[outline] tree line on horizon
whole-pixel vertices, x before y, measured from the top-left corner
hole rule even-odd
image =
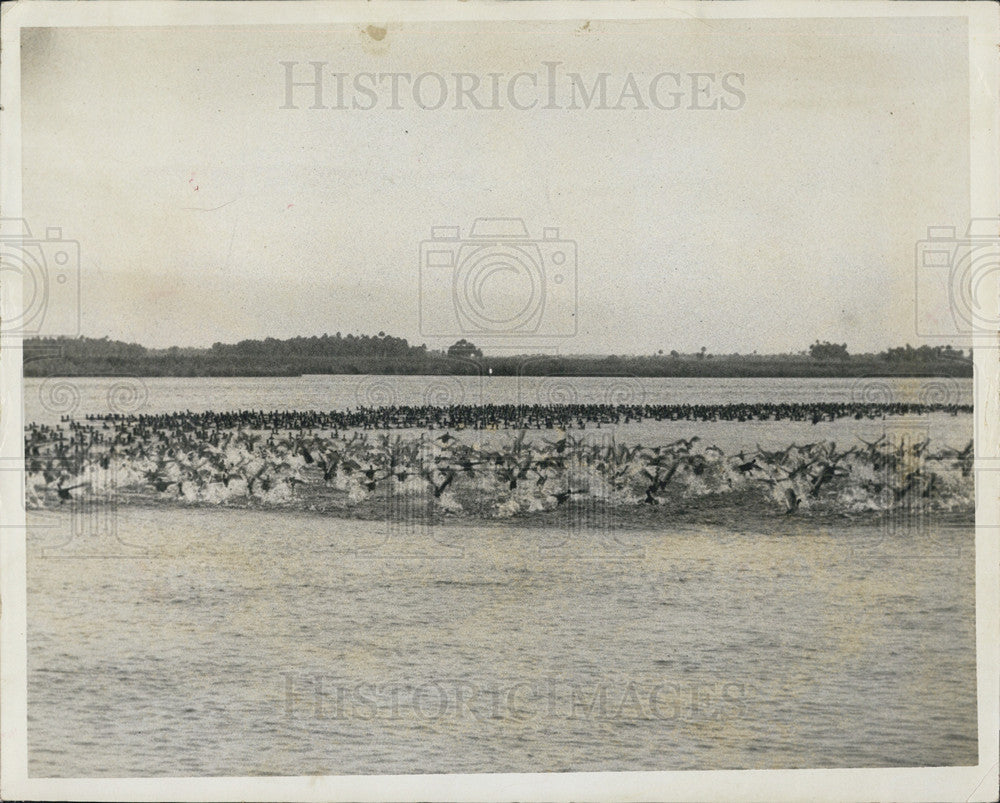
[[[876,354],[850,355],[846,345],[816,341],[808,349],[797,354],[756,355],[711,355],[704,346],[699,352],[641,355],[559,356],[527,355],[484,357],[482,350],[464,338],[445,350],[436,350],[381,332],[376,335],[331,335],[241,341],[234,344],[215,343],[207,348],[174,347],[159,349],[103,338],[75,337],[24,339],[24,376],[84,375],[187,376],[296,376],[304,374],[437,374],[663,376],[725,376],[826,377],[889,374],[972,376],[971,356],[949,346],[901,346]]]

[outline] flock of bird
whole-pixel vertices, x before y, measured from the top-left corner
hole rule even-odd
[[[808,421],[814,424],[840,419],[873,420],[893,416],[945,413],[955,416],[973,411],[972,405],[951,403],[855,402],[689,404],[489,404],[436,406],[432,405],[396,405],[323,412],[246,410],[227,412],[206,411],[198,413],[187,411],[154,415],[87,415],[87,422],[105,421],[165,429],[193,426],[209,429],[244,428],[263,430],[357,429],[363,430],[410,429],[433,430],[460,429],[585,429],[588,424],[595,426],[628,424],[645,420],[666,421]]]
[[[403,408],[335,413],[293,412],[176,413],[167,415],[89,417],[83,420],[65,419],[58,425],[30,424],[25,441],[26,499],[30,507],[47,507],[112,495],[118,500],[171,501],[193,504],[289,506],[320,510],[343,509],[402,499],[434,511],[489,517],[507,517],[581,503],[609,505],[671,505],[693,497],[750,493],[788,514],[808,509],[839,512],[887,510],[916,505],[929,509],[968,510],[973,506],[973,447],[931,449],[929,440],[905,435],[858,442],[843,449],[825,439],[772,452],[761,447],[728,455],[714,445],[702,446],[698,436],[652,446],[622,444],[611,431],[573,434],[563,423],[615,424],[657,415],[666,418],[711,415],[724,419],[756,412],[773,416],[870,415],[866,405],[807,405],[662,406],[656,407],[571,406],[550,425],[551,411],[506,407],[466,408]],[[518,425],[495,444],[461,430],[500,426],[501,421]],[[423,430],[415,434],[364,431],[386,421]]]

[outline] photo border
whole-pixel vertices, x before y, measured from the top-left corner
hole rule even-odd
[[[0,509],[21,519],[0,532],[0,644],[0,796],[6,799],[149,800],[484,800],[732,800],[763,801],[880,799],[908,801],[995,800],[1000,723],[1000,648],[995,625],[1000,619],[999,471],[976,470],[976,602],[979,764],[974,767],[934,767],[891,769],[835,769],[356,776],[45,779],[27,777],[25,533],[22,506],[24,486],[17,472],[0,472]],[[997,55],[1000,7],[990,2],[747,2],[738,4],[681,2],[490,2],[281,2],[227,3],[124,0],[71,3],[36,0],[2,7],[2,71],[0,75],[0,206],[8,218],[21,213],[20,28],[32,26],[70,27],[260,25],[316,27],[323,24],[410,21],[617,19],[698,19],[709,25],[715,19],[811,17],[964,17],[970,24],[971,217],[1000,217],[998,126],[1000,71]],[[1000,375],[997,344],[975,347],[976,459],[1000,465],[991,444],[1000,444]],[[22,361],[17,335],[10,335],[0,358],[0,400],[3,459],[23,459]],[[0,315],[17,316],[21,289],[15,281],[2,288]]]

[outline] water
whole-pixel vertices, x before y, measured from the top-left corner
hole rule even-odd
[[[31,512],[28,545],[28,772],[33,776],[207,775],[769,768],[972,764],[976,759],[973,529],[926,522],[919,531],[847,524],[821,527],[793,518],[635,529],[611,540],[605,532],[475,524],[404,528],[289,511],[123,507],[70,513],[57,509]],[[26,380],[25,420],[56,423],[63,414],[252,408],[329,410],[367,404],[517,402],[727,403],[741,401],[890,401],[971,402],[971,381],[965,380],[651,380],[381,377],[314,377],[270,379],[125,379]],[[759,442],[767,449],[824,438],[846,443],[894,424],[924,427],[937,444],[962,445],[972,436],[972,416],[931,415],[904,422],[642,422],[622,434],[647,443],[695,434],[730,451]]]
[[[57,424],[62,415],[163,413],[184,410],[195,412],[243,409],[324,411],[387,404],[566,403],[728,404],[742,402],[918,402],[972,404],[972,379],[928,378],[818,379],[610,378],[311,376],[288,378],[58,378],[25,380],[25,421]],[[843,419],[814,425],[807,421],[687,422],[645,421],[614,429],[618,441],[651,444],[699,435],[704,445],[715,444],[731,455],[757,446],[775,449],[822,439],[847,444],[875,440],[887,429],[887,421]],[[889,428],[900,427],[931,437],[935,446],[963,447],[973,436],[971,415],[932,414],[918,417],[887,419]],[[589,428],[591,438],[609,438],[613,430]],[[489,435],[476,436],[489,442]]]
[[[220,775],[835,767],[971,764],[976,762],[973,542],[970,529],[940,528],[931,543],[873,528],[802,529],[790,523],[777,533],[715,526],[629,533],[613,545],[586,531],[573,536],[502,527],[447,527],[388,541],[378,524],[286,513],[132,508],[118,511],[118,540],[61,542],[68,523],[55,514],[28,539],[29,769],[32,776]]]
[[[26,421],[56,423],[62,414],[151,413],[243,409],[327,411],[361,406],[494,403],[499,404],[600,403],[647,404],[724,404],[746,402],[918,402],[972,404],[973,380],[941,377],[911,378],[815,379],[576,377],[343,376],[339,375],[280,378],[27,378],[24,383]]]

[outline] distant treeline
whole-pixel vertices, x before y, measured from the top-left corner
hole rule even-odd
[[[728,355],[663,353],[646,356],[482,356],[465,348],[436,351],[381,333],[376,336],[339,335],[241,341],[235,344],[216,343],[210,348],[182,348],[154,349],[104,338],[37,338],[24,340],[24,375],[30,377],[65,376],[181,376],[185,377],[296,376],[307,374],[393,374],[414,375],[491,374],[501,376],[766,377],[972,376],[972,359],[952,347],[906,346],[870,355],[849,355],[844,345],[814,344],[809,353],[780,355]]]

